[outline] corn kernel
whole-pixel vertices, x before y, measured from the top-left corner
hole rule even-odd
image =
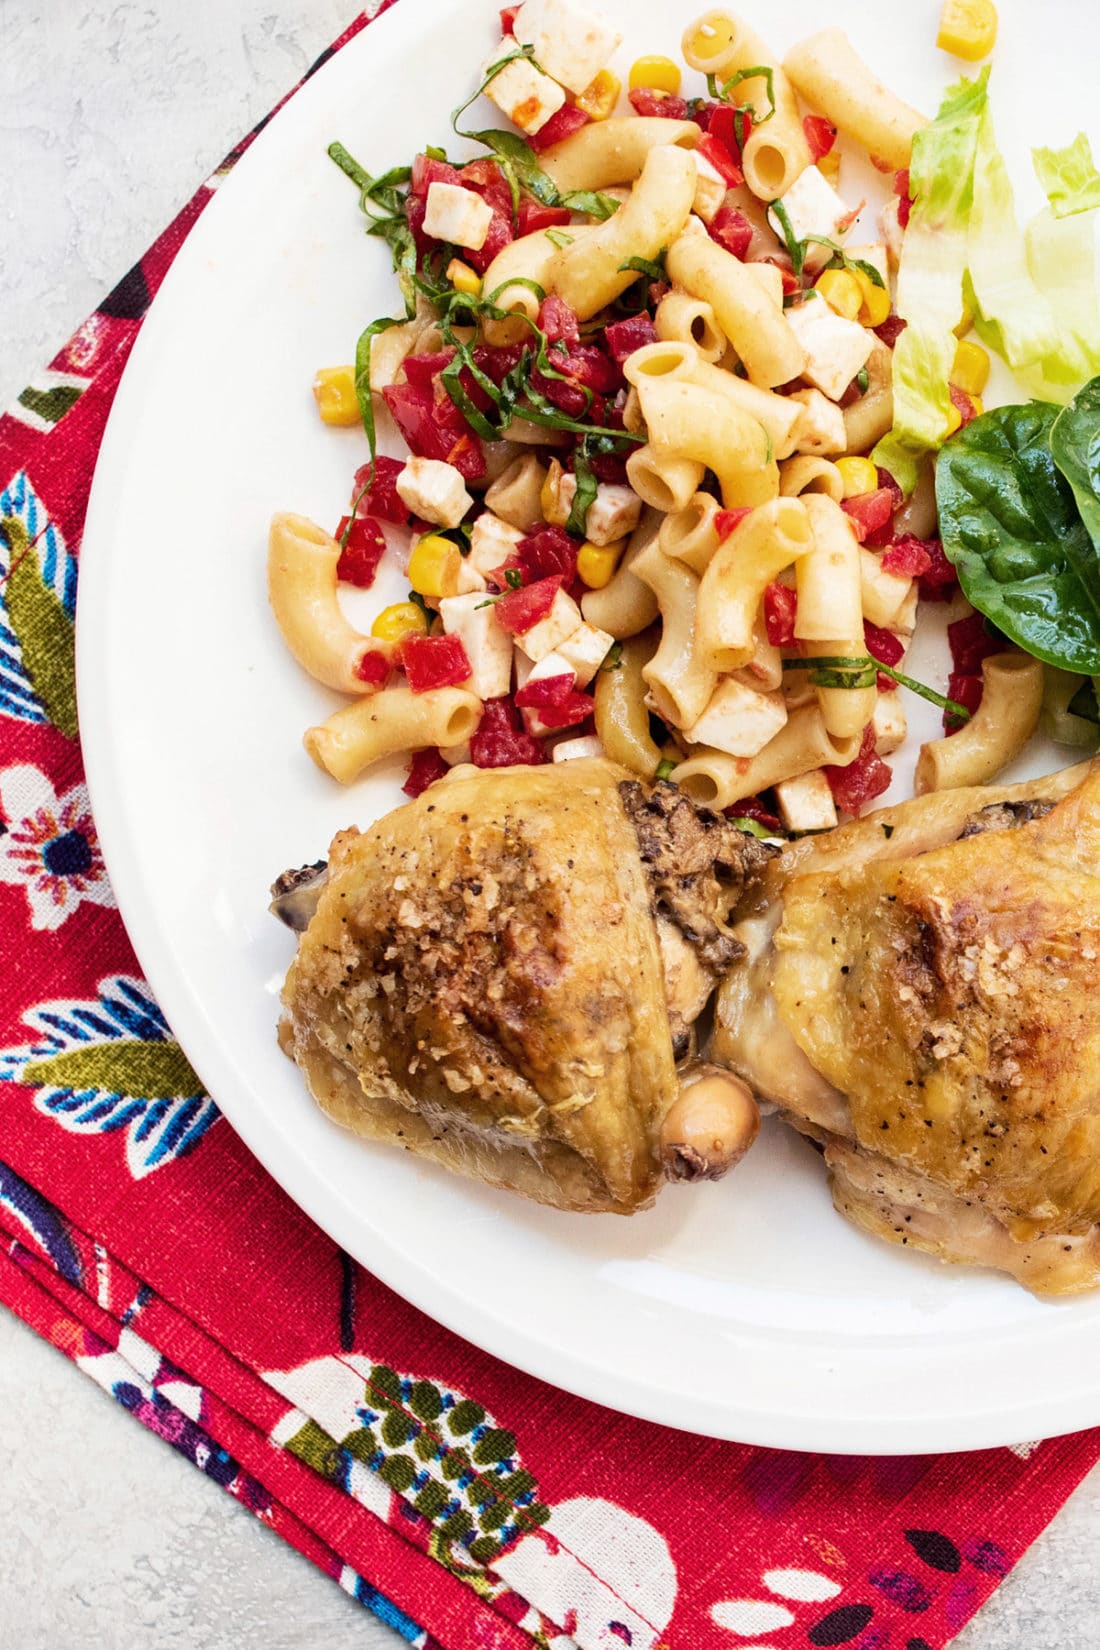
[[[395,643],[410,635],[426,635],[428,626],[426,615],[417,604],[410,602],[391,604],[379,613],[372,624],[370,633],[374,638]]]
[[[668,57],[657,55],[639,57],[629,70],[628,84],[629,90],[650,89],[674,95],[679,92],[682,79],[681,71],[678,65]]]
[[[628,540],[624,539],[600,548],[586,541],[578,552],[577,573],[583,583],[590,589],[600,589],[606,586],[614,574],[625,549]]]
[[[975,317],[974,312],[968,303],[964,299],[962,313],[958,322],[953,330],[956,336],[961,339],[972,330],[975,323]]]
[[[428,534],[421,538],[413,549],[408,568],[409,582],[415,592],[423,596],[437,599],[457,594],[461,557],[457,546],[450,540],[438,534]]]
[[[992,0],[943,0],[936,43],[939,48],[967,61],[976,61],[987,55],[993,48],[996,38],[998,23],[998,15]]]
[[[552,459],[548,468],[546,478],[540,491],[540,505],[544,521],[551,525],[564,526],[569,514],[568,508],[563,506],[559,498],[559,487],[564,468],[557,459]]]
[[[844,498],[848,499],[874,492],[878,487],[878,475],[876,465],[867,457],[843,457],[835,461],[844,483]]]
[[[973,394],[969,397],[971,402],[974,417],[979,417],[983,415],[985,411],[984,403],[980,395]]]
[[[947,419],[947,436],[949,437],[958,431],[961,426],[962,421],[961,414],[957,406],[953,403],[951,403],[948,410]]]
[[[481,278],[474,269],[458,258],[453,258],[448,265],[446,271],[446,278],[457,291],[466,295],[479,296],[482,288]]]
[[[314,395],[322,421],[327,424],[344,426],[353,425],[360,421],[360,411],[355,389],[355,369],[351,366],[318,369],[312,386]]]
[[[836,312],[849,320],[856,321],[863,302],[863,295],[858,281],[851,271],[844,269],[826,269],[816,281],[816,289]]]
[[[860,270],[853,270],[852,273],[860,289],[862,301],[857,319],[866,327],[876,327],[881,325],[890,314],[891,304],[889,289],[885,284],[879,286]]]
[[[589,116],[590,120],[597,122],[605,120],[610,117],[618,101],[622,88],[620,79],[609,69],[601,69],[587,87],[576,97],[576,105]]]
[[[837,188],[839,184],[841,161],[841,150],[835,145],[828,153],[818,158],[816,164],[822,175],[832,187]]]
[[[972,397],[980,396],[987,384],[990,371],[990,358],[984,347],[967,340],[962,340],[957,345],[949,381]]]

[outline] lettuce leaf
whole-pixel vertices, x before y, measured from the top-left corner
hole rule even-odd
[[[1036,174],[1055,216],[1060,219],[1100,206],[1100,174],[1096,170],[1088,137],[1084,132],[1080,132],[1071,144],[1060,150],[1040,147],[1033,150],[1033,162]]]

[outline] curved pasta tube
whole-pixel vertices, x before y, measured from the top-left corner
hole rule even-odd
[[[635,575],[633,566],[638,557],[657,537],[659,521],[656,511],[645,510],[620,564],[605,587],[588,591],[581,599],[582,614],[586,622],[609,633],[617,640],[632,638],[648,628],[658,616],[657,598],[651,588]]]
[[[987,783],[1017,755],[1037,727],[1043,696],[1043,668],[1040,661],[1017,652],[989,656],[982,664],[983,694],[979,708],[957,734],[922,745],[914,777],[915,794]]]
[[[439,688],[416,694],[405,686],[386,688],[372,697],[339,710],[322,723],[307,730],[302,743],[317,765],[344,785],[352,782],[370,765],[392,754],[432,747],[452,747],[464,743],[475,731],[481,715],[482,701],[471,692],[460,688]]]
[[[306,517],[282,512],[271,520],[267,570],[269,599],[282,635],[295,659],[313,677],[335,691],[359,695],[377,694],[378,684],[363,682],[355,673],[365,651],[386,651],[386,647],[356,630],[344,616],[337,598],[337,566],[342,549],[333,537]]]
[[[649,714],[646,702],[647,687],[642,673],[657,648],[657,635],[648,631],[625,642],[617,668],[601,671],[597,677],[594,694],[595,726],[607,758],[647,778],[652,778],[661,760],[661,751],[650,735]]]
[[[653,259],[680,234],[691,212],[698,179],[694,157],[687,151],[672,144],[650,149],[629,199],[614,215],[558,251],[547,270],[547,285],[585,321],[620,295],[637,277],[636,270],[621,267],[629,258]]]
[[[894,171],[909,167],[913,136],[928,124],[926,118],[892,94],[855,51],[843,30],[831,27],[801,42],[789,52],[784,62],[785,72],[799,94],[833,123],[864,146],[872,157]]]
[[[819,708],[814,706],[792,712],[782,730],[753,758],[738,758],[706,748],[679,765],[670,776],[694,802],[722,810],[738,801],[824,765],[848,766],[859,753],[861,738],[835,739],[826,731]]]
[[[646,504],[657,510],[667,513],[684,508],[703,482],[705,467],[701,462],[681,456],[675,451],[651,442],[633,451],[626,463],[627,478],[630,485]]]
[[[423,297],[417,294],[417,313],[412,319],[385,330],[374,337],[371,343],[370,360],[370,385],[372,393],[380,394],[383,389],[394,385],[406,357],[411,354],[439,352],[444,344],[438,329],[434,312]]]
[[[822,493],[839,503],[844,498],[844,483],[842,474],[833,462],[816,456],[808,455],[797,455],[780,464],[780,495],[787,497],[795,497],[814,492]]]
[[[667,342],[681,342],[692,345],[703,361],[716,362],[726,353],[727,341],[719,327],[712,307],[706,300],[679,292],[670,292],[659,302],[655,315],[655,325],[658,338]]]
[[[937,533],[938,515],[935,492],[935,471],[933,462],[929,459],[920,465],[917,484],[913,492],[895,514],[894,523],[895,531],[898,535],[911,534],[919,539],[929,539]]]
[[[874,715],[877,698],[877,686],[873,684],[866,688],[846,688],[816,686],[815,691],[825,730],[834,738],[860,737]],[[857,640],[805,642],[801,650],[808,659],[833,656],[848,658],[866,656],[866,646],[860,630]]]
[[[688,27],[683,36],[683,54],[688,65],[724,80],[745,69],[760,66],[772,68],[773,114],[759,124],[755,123],[742,153],[745,180],[760,199],[771,200],[785,193],[812,162],[794,90],[777,57],[742,19],[718,9],[707,13]],[[768,80],[760,76],[743,81],[737,88],[737,100],[751,105],[762,114],[768,109]]]
[[[893,352],[876,338],[865,366],[868,376],[868,388],[861,397],[844,410],[847,452],[860,453],[867,451],[892,428],[894,413],[893,390]]]
[[[614,186],[633,183],[640,175],[651,150],[669,145],[691,150],[698,142],[702,130],[694,122],[669,120],[659,117],[627,117],[588,123],[573,135],[542,151],[539,157],[540,166],[549,175],[560,192],[604,190]]]
[[[696,492],[683,509],[667,515],[662,523],[658,537],[661,549],[667,555],[685,564],[692,572],[701,577],[718,549],[720,541],[715,521],[719,508],[717,500],[711,494]]]
[[[681,729],[691,726],[707,706],[717,682],[717,674],[701,658],[696,640],[697,599],[700,581],[685,567],[665,556],[655,541],[637,558],[632,571],[655,592],[662,621],[661,639],[657,650],[642,672],[659,714],[670,724]]]
[[[893,628],[910,594],[913,582],[910,578],[891,574],[882,567],[881,558],[861,544],[859,550],[862,615],[873,624],[885,628]]]
[[[483,327],[486,342],[503,347],[533,337],[530,327],[524,325],[524,319],[534,323],[539,315],[540,299],[523,281],[533,281],[546,292],[548,271],[559,249],[546,235],[545,231],[536,231],[507,244],[491,262],[482,280],[482,292],[486,298],[493,294],[493,305],[508,312],[519,320],[484,320]]]
[[[859,546],[849,517],[832,499],[820,494],[808,494],[801,501],[808,518],[813,540],[811,551],[799,560],[796,573],[798,600],[794,634],[799,641],[831,641],[843,636],[863,636]]]
[[[752,657],[745,666],[733,673],[735,679],[764,692],[773,692],[783,687],[785,674],[780,649],[768,640],[765,625],[758,619],[754,632],[754,649]]]
[[[781,301],[749,265],[745,265],[699,230],[691,230],[672,242],[665,261],[669,278],[693,296],[709,300],[719,325],[743,362],[749,381],[770,389],[800,376],[804,365],[804,353],[783,312]]]
[[[740,409],[728,398],[689,380],[643,378],[637,385],[652,444],[713,470],[719,481],[724,505],[728,508],[753,507],[778,495],[778,470],[766,431],[752,415]]]
[[[534,453],[524,453],[515,458],[488,488],[484,497],[487,507],[503,520],[525,532],[532,531],[542,520],[541,491],[548,472]]]
[[[699,594],[698,647],[703,657],[717,671],[723,673],[747,667],[754,655],[757,618],[766,586],[784,570],[809,555],[815,544],[806,504],[802,500],[778,499],[753,511],[719,547],[703,575]]]
[[[800,403],[752,384],[705,360],[692,342],[670,340],[640,347],[627,360],[623,369],[628,382],[641,393],[646,382],[656,379],[695,383],[709,392],[722,395],[739,411],[747,414],[763,427],[772,445],[773,458],[782,459],[791,455],[796,437],[795,432],[802,410]]]

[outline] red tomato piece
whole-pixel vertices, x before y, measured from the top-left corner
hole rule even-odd
[[[551,294],[542,301],[538,317],[538,325],[545,334],[549,345],[561,342],[566,345],[566,353],[578,347],[580,343],[579,321],[573,309],[555,294]]]
[[[412,384],[387,386],[383,393],[385,402],[413,454],[452,463],[468,481],[479,479],[486,474],[485,458],[479,443],[469,431],[464,420],[445,395],[438,402],[430,391]]]
[[[374,460],[373,479],[370,463],[360,466],[355,473],[352,501],[356,514],[368,515],[398,524],[407,524],[410,512],[396,491],[396,480],[404,468],[404,461],[381,455]]]
[[[797,612],[797,594],[795,590],[777,582],[772,582],[765,589],[763,605],[766,635],[770,644],[780,648],[793,645],[795,641],[794,629]]]
[[[751,820],[778,836],[786,835],[779,819],[763,805],[758,797],[741,799],[724,810],[725,816],[732,819],[742,818]]]
[[[376,649],[366,649],[356,665],[354,673],[359,680],[380,687],[384,684],[390,670],[390,661],[385,654]]]
[[[878,488],[890,490],[893,500],[893,506],[895,510],[900,509],[905,501],[905,495],[902,489],[890,471],[881,466],[877,466]]]
[[[515,554],[528,584],[535,584],[543,580],[559,577],[567,584],[575,577],[578,551],[577,543],[561,526],[550,525],[519,541]]]
[[[678,120],[686,119],[688,105],[685,99],[676,95],[662,92],[653,88],[642,87],[631,90],[628,94],[631,105],[637,115],[649,117],[654,116]]]
[[[414,157],[409,188],[412,196],[420,198],[426,197],[431,184],[437,182],[460,186],[463,181],[458,169],[445,162],[421,153]]]
[[[520,8],[519,4],[501,8],[499,15],[502,37],[511,36],[514,32],[516,17]]]
[[[543,578],[528,586],[510,592],[495,604],[495,616],[500,627],[512,635],[524,635],[549,614],[557,593],[564,581],[561,575],[551,575]]]
[[[442,636],[426,637],[409,635],[400,643],[399,658],[413,692],[419,693],[438,688],[458,686],[470,678],[471,666],[462,641],[458,636]]]
[[[590,455],[589,464],[598,482],[613,485],[630,485],[626,467],[627,454],[604,453]],[[616,423],[613,417],[610,422]]]
[[[537,710],[541,722],[546,728],[555,730],[577,725],[585,720],[593,711],[593,702],[590,697],[575,690],[575,676],[571,673],[530,681],[515,694],[515,704],[521,708]]]
[[[549,760],[548,753],[542,743],[525,732],[519,712],[509,697],[488,700],[484,705],[480,723],[470,742],[472,762],[480,768],[497,768],[518,765],[540,765]]]
[[[950,674],[947,687],[947,697],[959,704],[973,716],[980,706],[984,689],[984,683],[981,675],[957,671]],[[950,735],[960,730],[966,724],[963,720],[954,716],[952,712],[945,708],[943,715],[943,726],[946,734]]]
[[[803,120],[803,129],[813,162],[815,163],[833,150],[837,138],[837,128],[821,115],[806,115]]]
[[[924,543],[908,534],[887,548],[880,561],[883,570],[897,577],[918,577],[928,572],[932,565],[932,558]]]
[[[510,185],[498,161],[492,158],[483,156],[462,166],[459,176],[460,184],[478,194],[492,207],[510,217],[512,210],[512,195]]]
[[[909,323],[896,314],[891,313],[883,323],[873,329],[877,337],[891,349],[895,348],[898,339]]]
[[[696,152],[708,160],[730,188],[739,187],[744,181],[742,169],[728,148],[716,136],[713,129],[702,135],[699,140]]]
[[[715,529],[720,540],[728,538],[751,512],[749,508],[720,509],[716,514],[714,520]]]
[[[450,362],[456,352],[453,348],[445,348],[440,351],[409,355],[405,358],[403,365],[408,383],[420,389],[427,389],[434,394],[436,378]]]
[[[978,416],[978,409],[973,400],[966,392],[952,383],[949,387],[949,394],[951,402],[960,415],[961,422],[959,427],[963,428]]]
[[[868,652],[876,661],[895,668],[904,656],[905,648],[901,640],[890,631],[879,627],[866,620],[864,626],[865,644]],[[878,684],[881,691],[888,691],[895,686],[891,678],[880,674]]]
[[[982,614],[975,612],[947,626],[948,639],[954,671],[966,675],[980,675],[982,662],[987,658],[1003,650],[1006,644],[1004,637],[994,628],[988,625]]]
[[[502,594],[510,589],[517,588],[525,582],[525,572],[517,559],[512,554],[506,562],[485,574],[488,589],[494,594]],[[512,580],[507,576],[513,574]]]
[[[852,817],[859,817],[868,804],[888,789],[892,778],[891,770],[876,753],[874,729],[869,725],[864,732],[860,753],[848,767],[826,766],[824,771],[837,806]]]
[[[930,558],[930,565],[927,571],[920,576],[920,588],[922,597],[933,600],[950,600],[958,583],[958,572],[946,556],[939,539],[920,541]],[[898,543],[909,542],[907,536]]]
[[[419,796],[433,783],[447,774],[450,770],[437,749],[430,747],[413,753],[408,766],[406,778],[402,788],[404,794],[414,799]]]
[[[386,548],[386,542],[378,522],[368,517],[357,516],[354,520],[346,516],[341,519],[334,536],[342,546],[337,566],[337,580],[365,589],[373,585],[381,558]]]
[[[753,226],[741,210],[723,205],[707,227],[711,238],[741,261],[746,258],[754,233]]]
[[[880,487],[874,491],[843,500],[841,507],[851,520],[860,542],[866,542],[870,536],[891,523],[894,510],[894,497],[892,488]]]
[[[910,192],[910,174],[908,168],[895,172],[894,189],[898,199],[898,219],[900,227],[904,230],[908,225],[914,200]]]
[[[474,351],[474,360],[477,367],[496,384],[500,384],[504,378],[517,364],[522,354],[522,346],[492,346],[478,345]]]
[[[657,333],[653,322],[648,314],[640,314],[611,323],[604,330],[604,340],[608,351],[615,362],[621,366],[636,350],[657,341]]]
[[[537,154],[573,135],[589,122],[589,117],[583,110],[574,105],[565,104],[549,118],[537,133],[527,134],[527,140],[530,146]]]
[[[740,165],[744,144],[752,132],[752,119],[747,111],[737,111],[727,103],[712,105],[712,111],[704,129],[720,143],[731,157]],[[742,142],[738,143],[738,130],[740,126]]]
[[[570,223],[573,214],[568,208],[544,206],[538,201],[525,199],[521,201],[518,212],[518,232],[520,237],[555,227],[559,227]]]
[[[506,211],[495,209],[487,233],[485,241],[480,249],[460,249],[464,261],[468,262],[478,273],[484,274],[496,257],[514,238],[510,209]]]

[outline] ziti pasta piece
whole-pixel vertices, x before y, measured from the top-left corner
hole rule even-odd
[[[700,127],[693,122],[668,120],[660,117],[635,117],[627,116],[585,125],[576,133],[543,151],[539,158],[541,166],[562,194],[574,191],[604,191],[614,186],[632,184],[639,176],[652,149],[671,145],[689,150],[695,147],[701,135]]]
[[[825,729],[819,709],[815,706],[793,712],[784,727],[756,757],[740,759],[715,750],[703,750],[691,756],[673,771],[671,778],[697,803],[721,810],[774,785],[826,765],[848,766],[859,753],[861,738],[833,739]]]
[[[716,672],[725,673],[747,666],[754,656],[756,622],[766,587],[781,573],[804,558],[814,549],[814,537],[805,501],[780,498],[752,511],[719,547],[703,575],[699,592],[698,645],[701,655]]]
[[[749,68],[763,67],[771,70],[770,89],[775,105],[770,105],[769,77],[761,75],[742,80],[732,91],[733,101],[753,107],[753,126],[742,153],[745,180],[758,198],[769,201],[786,193],[812,160],[794,90],[777,57],[741,17],[716,9],[703,15],[684,31],[682,50],[688,66],[714,76],[721,84]]]
[[[462,745],[476,730],[483,704],[475,694],[460,688],[438,688],[415,694],[406,685],[384,688],[370,698],[345,707],[305,733],[303,744],[317,765],[342,784],[352,783],[367,767],[389,755],[433,747],[446,748]]]
[[[647,631],[624,642],[620,659],[615,667],[601,671],[596,680],[594,698],[596,730],[607,758],[649,779],[653,776],[661,760],[661,751],[651,737],[649,713],[646,701],[648,689],[643,673],[656,651],[658,638],[654,630]]]
[[[709,301],[720,326],[739,356],[750,382],[770,389],[800,376],[804,363],[803,351],[784,315],[781,298],[765,285],[766,279],[717,244],[700,228],[681,234],[670,246],[665,263],[669,278],[693,296]]]
[[[677,728],[687,728],[700,717],[716,687],[717,675],[700,654],[696,637],[697,598],[700,582],[689,569],[665,556],[655,540],[636,560],[633,571],[655,592],[662,620],[660,646],[642,672],[660,716]]]
[[[344,616],[337,599],[337,568],[342,548],[331,535],[304,516],[281,512],[273,518],[270,529],[267,574],[269,599],[282,635],[295,659],[314,678],[335,691],[358,695],[376,695],[379,684],[363,680],[356,672],[365,652],[385,652],[385,646],[357,631]]]
[[[1043,667],[1040,661],[1020,653],[1008,652],[987,657],[982,663],[983,695],[978,709],[960,731],[951,736],[922,745],[914,777],[915,794],[985,784],[1011,762],[1035,731],[1043,701]]]
[[[831,27],[798,44],[786,57],[783,68],[799,94],[839,129],[863,145],[872,158],[892,170],[906,169],[910,164],[913,136],[928,124],[926,118],[900,100],[879,79],[855,51],[843,30]]]

